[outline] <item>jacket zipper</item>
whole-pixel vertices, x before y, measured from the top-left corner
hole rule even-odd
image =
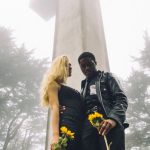
[[[101,79],[103,74],[103,71],[100,76],[101,77],[98,76],[99,79],[98,80],[99,82],[96,81],[97,87],[96,85],[97,88],[96,89],[98,97],[99,100],[106,115],[107,116],[108,116],[103,102],[101,93],[100,84]]]

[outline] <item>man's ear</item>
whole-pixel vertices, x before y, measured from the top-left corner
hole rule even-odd
[[[91,59],[92,62],[96,65],[97,65],[97,62],[96,61]]]
[[[97,65],[97,62],[93,60],[94,64]]]

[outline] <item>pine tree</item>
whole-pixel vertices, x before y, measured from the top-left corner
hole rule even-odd
[[[129,107],[127,116],[129,116],[128,121],[129,119],[130,125],[129,132],[127,135],[126,146],[127,144],[127,149],[131,149],[133,147],[145,147],[150,146],[150,120],[150,94],[150,46],[150,37],[149,37],[147,32],[145,32],[144,36],[145,46],[143,50],[141,52],[140,57],[134,59],[139,65],[140,66],[140,70],[133,70],[132,73],[128,79],[126,83],[127,83],[127,88],[126,86],[127,91],[127,95],[129,100]]]
[[[8,149],[28,149],[28,150],[32,147],[36,145],[42,145],[42,141],[44,144],[44,139],[43,135],[45,134],[46,124],[46,112],[43,111],[39,105],[39,87],[44,71],[45,73],[46,66],[48,62],[46,59],[42,60],[34,59],[32,50],[27,50],[24,44],[20,47],[15,44],[15,40],[12,35],[14,35],[12,31],[3,27],[0,27],[0,54],[1,58],[0,61],[0,144],[1,142],[0,149],[4,150]]]

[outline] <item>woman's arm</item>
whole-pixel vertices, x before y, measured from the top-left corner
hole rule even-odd
[[[50,124],[52,132],[52,135],[51,144],[54,144],[58,142],[59,136],[59,105],[58,92],[59,88],[57,84],[56,86],[55,84],[51,86],[50,87],[48,93],[49,99],[50,111],[51,109],[50,116]]]

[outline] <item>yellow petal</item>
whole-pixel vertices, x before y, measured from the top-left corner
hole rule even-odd
[[[60,130],[61,130],[62,133],[67,133],[68,129],[64,126],[62,126]]]

